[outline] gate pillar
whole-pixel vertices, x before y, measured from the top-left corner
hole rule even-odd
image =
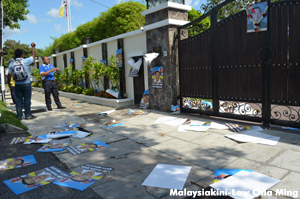
[[[175,36],[177,31],[177,27],[188,23],[188,11],[191,10],[191,6],[183,5],[182,1],[176,1],[177,3],[166,1],[155,1],[147,0],[148,9],[142,12],[142,15],[146,17],[146,24],[143,29],[146,31],[147,47],[147,53],[157,52],[161,54],[148,66],[148,74],[150,105],[150,109],[165,111],[170,111],[172,105],[177,104],[177,87],[179,83],[178,73],[175,71],[178,71],[178,41],[176,41]],[[162,88],[154,88],[152,84],[153,82],[151,69],[157,66],[163,66],[163,84]],[[161,4],[158,2],[166,2]]]

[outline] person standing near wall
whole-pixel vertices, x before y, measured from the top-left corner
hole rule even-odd
[[[14,104],[16,105],[16,101],[15,86],[15,80],[14,82],[13,78],[9,78],[11,79],[8,83],[8,85],[10,89],[11,97]],[[8,64],[11,65],[9,64],[14,62],[14,59],[12,58],[8,60]],[[7,76],[11,76],[10,74]]]
[[[60,109],[64,109],[67,107],[63,107],[59,99],[59,95],[57,85],[55,81],[54,72],[58,73],[59,72],[59,68],[55,68],[53,65],[49,64],[50,62],[49,58],[47,56],[43,56],[42,60],[44,64],[39,67],[39,71],[42,77],[42,83],[45,93],[45,100],[48,111],[52,111],[51,102],[51,93],[52,93],[54,100],[59,110]]]
[[[22,106],[23,99],[24,100],[25,116],[25,120],[31,119],[35,119],[36,117],[31,114],[31,95],[32,91],[30,79],[30,69],[29,65],[34,62],[35,54],[35,43],[31,42],[32,50],[32,56],[29,57],[24,59],[24,54],[22,50],[18,48],[15,52],[16,57],[15,61],[10,63],[8,71],[8,82],[12,81],[11,80],[11,75],[12,73],[15,81],[15,83],[16,103],[17,117],[21,121],[23,117]]]

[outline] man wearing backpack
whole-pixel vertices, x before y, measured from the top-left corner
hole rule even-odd
[[[15,56],[16,56],[15,62],[11,63],[10,63],[8,71],[9,74],[8,79],[9,83],[11,79],[12,74],[15,81],[16,102],[17,118],[21,121],[23,117],[22,108],[22,102],[24,99],[25,117],[26,120],[31,119],[35,119],[36,117],[31,114],[31,95],[32,91],[30,79],[30,69],[29,65],[34,61],[35,55],[35,43],[31,43],[32,49],[32,56],[29,57],[24,59],[24,55],[22,50],[18,48],[15,52]]]

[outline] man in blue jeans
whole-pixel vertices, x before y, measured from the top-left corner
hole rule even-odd
[[[31,95],[32,91],[30,79],[30,69],[29,65],[34,62],[35,54],[35,43],[31,43],[32,49],[32,56],[29,57],[24,59],[24,54],[22,50],[18,49],[15,51],[16,61],[23,61],[24,66],[28,73],[28,77],[24,80],[20,81],[15,81],[16,102],[17,119],[22,120],[23,116],[22,109],[22,102],[24,99],[25,117],[26,120],[33,119],[37,118],[31,114]],[[13,62],[9,64],[8,74],[9,72],[8,78],[8,82],[12,81],[11,80],[11,75],[13,72],[14,63]]]

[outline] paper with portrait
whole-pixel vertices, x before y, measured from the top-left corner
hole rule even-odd
[[[70,147],[71,142],[71,138],[69,137],[70,138],[57,139],[53,139],[47,144],[46,144],[37,150],[39,152],[58,152],[62,151],[68,147],[69,145]]]
[[[15,144],[23,143],[28,139],[34,139],[38,137],[36,136],[30,136],[26,137],[18,137],[12,138],[11,143],[10,141],[10,145]]]
[[[67,180],[71,177],[71,175],[54,166],[52,166],[36,171],[23,175],[4,181],[5,184],[17,195],[37,188],[51,183],[57,180],[63,182]]]
[[[97,165],[90,164],[86,164],[86,165],[79,167],[81,168],[76,169],[70,173],[71,177],[67,180],[63,182],[62,182],[58,180],[53,182],[53,184],[54,184],[66,187],[77,189],[81,191],[85,190],[87,188],[102,178],[113,170],[113,168],[109,167],[105,167]]]
[[[163,88],[164,77],[163,66],[157,66],[151,69],[152,77],[152,87],[155,88]]]
[[[120,126],[124,124],[119,121],[112,119],[114,120],[105,121],[100,123],[100,126],[103,128],[107,128],[111,127]]]
[[[30,137],[27,139],[26,140],[24,143],[25,144],[32,144],[36,143],[39,144],[43,144],[47,143],[51,141],[51,138],[47,138],[47,135],[45,134],[43,135],[38,136],[36,137]]]
[[[12,169],[18,168],[35,164],[37,163],[35,157],[33,155],[30,155],[26,156],[22,156],[14,158],[4,159],[6,160],[0,160],[0,171],[2,171]]]
[[[67,150],[74,155],[81,154],[81,153],[90,152],[95,150],[102,149],[109,147],[110,146],[100,140],[96,140],[96,141],[89,142],[87,143],[83,143],[76,146],[71,146],[67,147]]]

